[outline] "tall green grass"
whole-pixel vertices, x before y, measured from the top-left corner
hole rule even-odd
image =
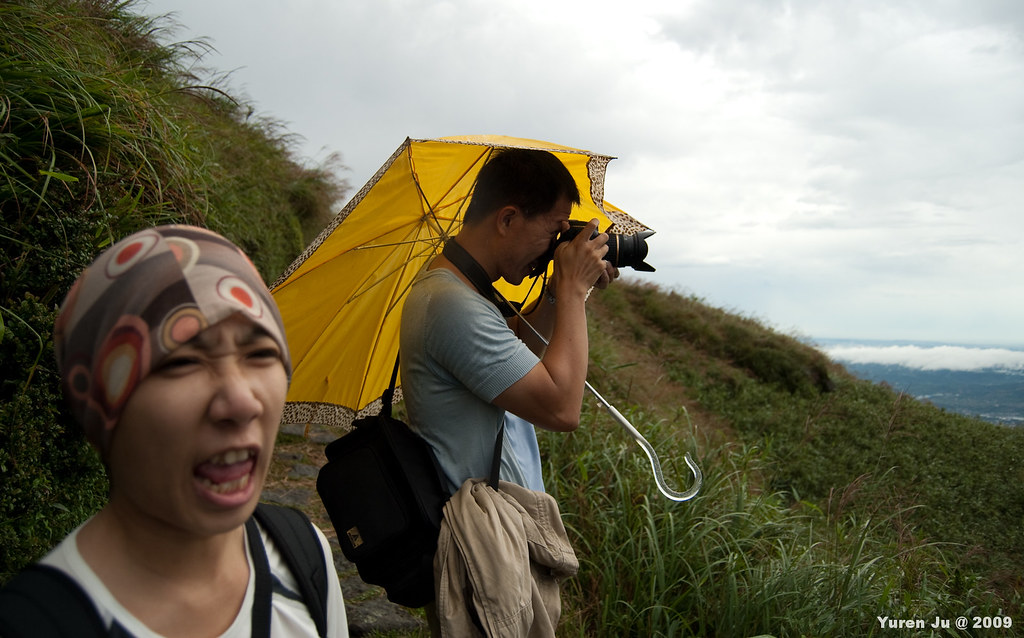
[[[727,443],[712,447],[702,444],[691,423],[651,422],[642,411],[628,415],[666,459],[679,459],[685,450],[701,449],[699,463],[706,479],[700,494],[690,502],[676,503],[662,498],[654,488],[649,466],[636,444],[611,421],[596,414],[573,435],[544,435],[548,488],[558,501],[582,566],[578,577],[563,585],[564,614],[559,636],[880,636],[878,616],[931,619],[936,615],[952,618],[971,610],[980,615],[1002,615],[997,597],[985,588],[980,578],[948,570],[954,548],[918,539],[907,525],[909,510],[881,503],[873,514],[847,507],[852,493],[864,487],[861,483],[845,486],[820,504],[768,489],[771,461],[766,450],[746,444]],[[680,486],[689,479],[684,465],[676,475]]]

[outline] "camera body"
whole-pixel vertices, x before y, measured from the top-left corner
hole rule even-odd
[[[638,271],[654,272],[655,268],[645,262],[648,252],[647,238],[654,234],[653,230],[647,230],[628,235],[609,233],[608,245],[608,251],[604,259],[617,268],[628,267]],[[543,257],[542,262],[537,269],[537,273],[543,272],[554,255],[556,247],[563,242],[570,241],[574,238],[587,226],[587,222],[579,220],[569,220],[570,228],[559,234]],[[591,238],[596,237],[600,232],[595,230]]]

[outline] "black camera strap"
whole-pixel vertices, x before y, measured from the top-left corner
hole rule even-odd
[[[483,267],[464,248],[452,238],[445,243],[441,253],[469,279],[479,293],[494,304],[506,318],[517,314],[511,303],[507,300],[495,289]],[[488,485],[498,491],[498,480],[503,445],[505,425],[503,420],[496,437]]]
[[[485,271],[475,258],[452,238],[447,241],[442,250],[442,255],[450,261],[462,274],[466,276],[478,291],[482,295],[496,306],[506,318],[513,317],[516,313],[510,302],[503,297],[494,287]]]

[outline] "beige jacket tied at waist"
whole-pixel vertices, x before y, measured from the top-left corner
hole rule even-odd
[[[434,563],[437,609],[443,636],[459,638],[481,635],[471,616],[477,617],[487,636],[554,636],[561,611],[559,581],[576,575],[579,564],[567,537],[557,504],[549,494],[529,490],[516,484],[500,481],[498,493],[487,486],[484,479],[469,479],[446,505]]]

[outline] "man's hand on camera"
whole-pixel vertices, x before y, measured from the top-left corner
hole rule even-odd
[[[619,277],[619,269],[607,261],[604,261],[606,267],[600,278],[598,280],[594,285],[596,289],[604,289],[608,287],[610,283]]]
[[[593,287],[600,289],[604,289],[608,287],[612,281],[619,277],[619,269],[607,260],[603,260],[604,269],[599,278],[593,283]],[[584,235],[588,237],[597,233],[599,221],[595,219],[588,224],[588,228],[577,235],[576,239]],[[610,236],[606,233],[600,233],[591,238],[595,240],[601,239],[602,243],[606,246]],[[605,254],[608,254],[606,249]]]
[[[594,219],[571,241],[560,244],[555,251],[555,280],[558,290],[555,296],[577,294],[584,298],[591,287],[607,274],[606,269],[607,263],[603,259],[607,252],[608,234],[602,233],[592,236],[598,228],[598,220]]]

